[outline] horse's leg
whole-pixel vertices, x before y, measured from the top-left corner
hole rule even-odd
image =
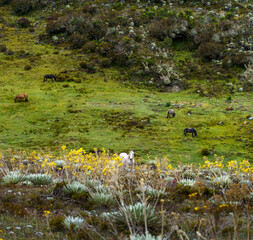
[[[26,102],[28,102],[28,95],[25,99]]]

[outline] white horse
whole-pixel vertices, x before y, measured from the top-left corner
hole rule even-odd
[[[120,154],[119,156],[123,164],[126,165],[124,164],[134,165],[134,151],[131,150],[129,154],[125,153],[120,153]]]

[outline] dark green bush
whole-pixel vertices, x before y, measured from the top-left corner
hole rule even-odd
[[[100,61],[100,66],[106,68],[111,66],[111,62],[112,63],[110,58],[101,58]]]
[[[110,55],[111,50],[112,52],[113,47],[110,43],[106,42],[102,41],[104,42],[102,42],[97,46],[96,51],[98,53],[102,56],[106,57],[106,56]]]
[[[49,21],[46,26],[46,33],[51,35],[60,33],[64,33],[66,31],[65,20],[63,19],[59,19],[54,21]]]
[[[34,9],[34,7],[32,3],[32,0],[15,0],[13,1],[12,2],[12,7],[14,12],[19,15],[23,15],[26,14]]]
[[[63,224],[65,217],[62,215],[56,215],[58,216],[53,216],[49,221],[49,225],[51,230],[56,232],[63,231],[64,229],[64,224]]]
[[[210,150],[206,147],[201,150],[201,155],[204,156],[208,156],[210,154]]]
[[[82,49],[84,50],[84,52],[88,53],[92,52],[96,52],[95,51],[97,47],[97,45],[95,41],[90,41],[86,43],[85,43]]]
[[[149,32],[151,37],[154,37],[162,41],[167,37],[169,36],[171,26],[170,22],[166,19],[161,19],[161,20],[151,23],[149,27]]]
[[[214,42],[208,42],[200,45],[199,49],[199,53],[201,57],[209,60],[216,59],[220,59],[222,58],[224,54],[225,46],[222,44]]]
[[[93,15],[93,14],[97,13],[98,9],[96,5],[87,5],[83,6],[83,11],[84,13],[88,13]]]
[[[74,34],[69,37],[68,41],[70,42],[71,46],[71,48],[75,49],[79,49],[83,47],[83,46],[87,40],[87,38],[85,36],[78,33],[76,34]]]
[[[11,3],[11,0],[0,0],[0,6],[6,5]]]
[[[10,49],[9,48],[6,52],[5,50],[5,55],[13,55],[14,53],[14,51]]]
[[[32,68],[31,65],[26,65],[24,68],[24,70],[30,70]]]
[[[5,44],[1,44],[0,47],[0,52],[6,52],[7,50],[7,48]]]
[[[252,58],[250,55],[251,54],[243,53],[237,53],[237,54],[231,57],[232,63],[232,64],[242,68],[246,67],[244,66],[250,63]]]
[[[29,27],[31,23],[29,20],[29,19],[22,17],[23,18],[19,18],[17,21],[18,26],[25,28]]]

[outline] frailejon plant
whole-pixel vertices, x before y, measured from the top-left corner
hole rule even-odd
[[[152,198],[156,198],[162,196],[166,195],[165,194],[165,191],[161,190],[156,190],[158,189],[153,188],[150,186],[145,186],[145,195],[150,197]],[[139,191],[139,189],[136,190]]]
[[[112,195],[111,194],[107,194],[103,192],[95,192],[97,193],[92,193],[90,199],[89,197],[89,201],[91,201],[97,205],[99,205],[103,206],[108,207],[114,204],[115,202],[115,201]]]
[[[26,176],[26,180],[31,182],[35,185],[48,185],[52,183],[53,181],[52,176],[47,174],[30,174]]]
[[[66,184],[63,188],[63,192],[65,192],[67,194],[74,195],[72,194],[83,193],[89,192],[88,191],[87,187],[79,182],[76,181],[71,183]]]
[[[225,188],[229,186],[232,182],[232,179],[231,181],[230,176],[225,175],[225,176],[223,175],[219,177],[217,177],[212,179],[212,183],[216,186],[223,187]]]
[[[73,230],[71,229],[77,230],[82,229],[84,226],[84,220],[82,218],[78,217],[69,216],[65,218],[63,223],[64,225],[68,230]]]
[[[113,221],[117,226],[128,227],[130,222],[133,226],[131,227],[139,228],[143,228],[145,224],[145,218],[147,223],[148,228],[156,228],[160,226],[161,222],[160,218],[157,214],[156,216],[155,210],[152,206],[148,205],[145,206],[141,203],[139,202],[134,205],[124,206],[120,207],[118,211],[116,212],[108,213],[104,213],[102,216],[107,219]]]
[[[194,186],[196,182],[197,181],[190,179],[181,179],[178,183],[183,185],[186,186]]]
[[[4,176],[3,179],[3,183],[10,184],[17,184],[25,180],[25,175],[23,174],[19,171],[11,171],[7,173],[8,174]]]
[[[139,235],[140,234],[134,235],[130,235],[130,240],[162,240],[161,236],[152,236],[152,235],[148,233],[149,234],[143,235],[145,234]]]

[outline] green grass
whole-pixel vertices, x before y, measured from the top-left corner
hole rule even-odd
[[[133,148],[137,156],[146,159],[147,154],[160,157],[167,155],[174,164],[178,161],[189,162],[202,162],[201,149],[207,147],[219,155],[224,155],[227,160],[236,159],[241,160],[245,158],[251,160],[253,156],[251,135],[252,122],[247,120],[246,116],[252,113],[252,93],[242,93],[231,96],[234,101],[230,104],[225,103],[226,96],[219,99],[210,99],[183,91],[179,93],[166,93],[158,92],[154,89],[139,89],[130,85],[123,85],[115,80],[120,74],[116,69],[105,69],[106,78],[99,71],[94,74],[88,74],[79,70],[79,62],[85,59],[85,55],[60,48],[56,55],[54,46],[35,44],[36,38],[25,29],[18,29],[18,34],[14,34],[14,30],[9,28],[4,32],[8,37],[8,41],[4,42],[8,48],[14,51],[15,55],[7,56],[0,52],[0,69],[1,73],[0,82],[2,91],[0,96],[1,102],[0,119],[1,133],[0,148],[6,150],[10,148],[20,150],[48,149],[58,151],[63,144],[71,148],[77,148],[82,147],[87,150],[95,148],[106,148],[116,152],[127,151]],[[43,83],[44,74],[52,73],[56,74],[66,70],[72,78],[81,80],[81,82],[63,82]],[[176,118],[167,119],[167,102],[174,104],[182,104],[182,108],[175,108]],[[185,127],[194,127],[198,133],[198,138],[184,137],[183,132]],[[29,102],[14,103],[14,97],[20,93],[28,93]],[[20,49],[30,53],[29,57],[22,59],[17,59],[17,53]],[[225,111],[226,106],[233,106],[235,110],[230,112]],[[24,70],[24,65],[31,64],[32,69],[28,71]],[[191,117],[187,115],[188,110],[192,112]],[[217,125],[221,120],[225,125]],[[182,56],[188,55],[184,51]],[[244,125],[244,121],[250,122]],[[243,111],[244,107],[248,111]]]

